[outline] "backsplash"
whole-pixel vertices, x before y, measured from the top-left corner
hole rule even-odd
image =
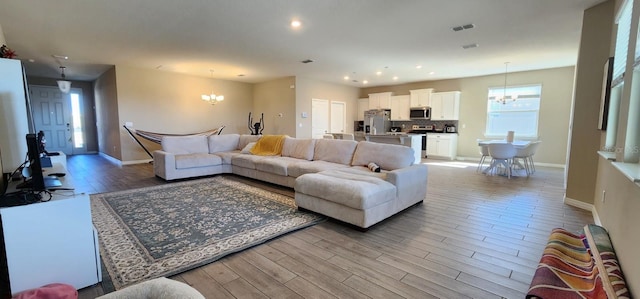
[[[417,125],[423,127],[427,125],[433,125],[437,129],[443,129],[445,125],[453,125],[458,127],[458,120],[441,121],[423,120],[413,120],[411,121],[392,121],[390,126],[395,126],[403,128],[402,131],[404,132],[412,130],[412,125]]]

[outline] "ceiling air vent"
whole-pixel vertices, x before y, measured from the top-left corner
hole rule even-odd
[[[465,49],[475,48],[479,46],[479,44],[475,43],[472,44],[464,45],[463,44],[462,48]]]
[[[452,30],[456,32],[460,31],[474,28],[476,26],[473,24],[466,24],[464,25],[463,25],[452,27]]]
[[[306,59],[300,62],[307,64],[308,63],[310,63],[314,61],[311,59]]]

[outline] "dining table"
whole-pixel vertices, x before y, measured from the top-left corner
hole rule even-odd
[[[511,142],[508,142],[508,141],[504,139],[500,140],[496,140],[484,140],[478,141],[478,145],[481,146],[486,146],[490,144],[505,144],[509,143],[513,144],[516,149],[521,149],[527,147],[531,142],[532,141],[524,140],[515,140]],[[496,166],[492,164],[486,168],[482,171],[483,174],[487,174],[491,169],[491,168]],[[516,160],[514,164],[522,169],[524,169],[524,167],[520,162]]]

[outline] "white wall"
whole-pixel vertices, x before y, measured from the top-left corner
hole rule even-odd
[[[20,60],[6,59],[0,58],[0,153],[2,157],[2,173],[11,173],[20,166],[25,159],[27,153],[26,134],[29,133],[26,104],[26,100],[24,89],[22,66]]]

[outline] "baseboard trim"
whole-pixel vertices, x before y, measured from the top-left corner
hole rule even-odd
[[[103,157],[113,163],[118,164],[116,165],[122,166],[122,161],[119,160],[102,152],[100,152],[99,155]]]
[[[121,161],[122,165],[144,164],[145,164],[153,162],[153,159],[145,159],[143,160],[122,161],[122,163]]]
[[[563,200],[563,203],[585,210],[590,211],[592,211],[594,207],[593,205],[588,203],[567,197],[566,198],[566,193]]]
[[[565,168],[565,164],[546,163],[540,162],[534,162],[535,167],[539,166],[546,167],[561,168]],[[463,161],[468,161],[479,162],[481,158],[477,157],[468,157],[458,156],[457,155],[456,160]]]
[[[594,219],[594,223],[597,225],[602,226],[599,215],[598,216],[597,210],[594,204],[593,207],[591,211]]]
[[[566,197],[566,193],[563,200],[565,204],[573,206],[581,209],[586,210],[591,212],[593,217],[594,223],[601,226],[601,222],[595,206],[595,205],[587,203],[574,199]]]

